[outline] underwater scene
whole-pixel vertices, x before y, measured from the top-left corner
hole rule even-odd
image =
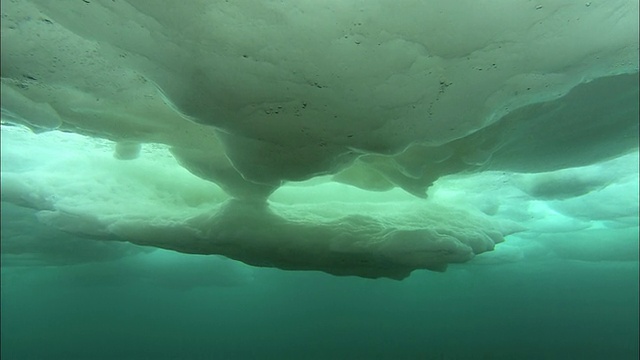
[[[9,0],[1,2],[1,134],[0,350],[2,359],[304,359],[637,359],[639,355],[639,13],[637,0],[579,2],[564,0],[457,0],[189,0]]]

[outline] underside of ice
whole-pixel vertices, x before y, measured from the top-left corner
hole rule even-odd
[[[607,227],[637,228],[637,205],[624,205],[638,193],[614,203],[621,213],[577,215],[580,209],[570,202],[618,187],[628,192],[637,177],[638,119],[638,1],[620,0],[586,4],[569,1],[518,2],[406,1],[401,5],[385,1],[266,1],[216,2],[197,0],[162,7],[152,0],[120,1],[21,0],[2,3],[2,200],[38,210],[38,220],[50,226],[91,239],[123,241],[195,254],[219,254],[253,265],[373,277],[405,278],[414,269],[444,270],[448,264],[469,261],[517,231],[548,233],[549,229]],[[459,178],[475,178],[456,190]],[[492,182],[505,180],[499,192]],[[544,212],[535,207],[545,200]]]

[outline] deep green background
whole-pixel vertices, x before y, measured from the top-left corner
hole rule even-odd
[[[288,272],[271,269],[255,269],[253,281],[232,286],[195,286],[197,279],[184,278],[179,286],[168,286],[160,282],[127,279],[92,275],[105,262],[78,266],[17,268],[2,267],[2,359],[405,359],[638,359],[638,262],[586,262],[548,259],[497,265],[453,265],[446,273],[416,272],[405,281],[369,280],[351,277],[341,278],[315,272]]]

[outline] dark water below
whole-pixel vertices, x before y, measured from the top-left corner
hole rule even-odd
[[[2,268],[2,359],[404,359],[638,359],[638,262],[585,262],[565,260],[542,260],[537,261],[495,265],[463,265],[451,267],[446,273],[416,272],[404,281],[341,278],[314,272],[287,272],[270,269],[254,269],[252,281],[231,286],[188,286],[197,279],[185,278],[171,286],[153,281],[92,278],[92,267],[105,266],[98,263],[66,267]]]

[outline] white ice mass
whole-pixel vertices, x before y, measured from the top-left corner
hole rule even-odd
[[[416,269],[444,270],[448,264],[473,261],[492,264],[550,252],[569,259],[638,261],[638,1],[628,0],[581,2],[561,0],[424,1],[342,0],[312,1],[208,1],[160,2],[156,0],[11,0],[2,2],[2,201],[36,210],[39,222],[91,240],[127,242],[195,254],[218,254],[253,265],[298,270],[321,270],[332,274],[403,279]]]

